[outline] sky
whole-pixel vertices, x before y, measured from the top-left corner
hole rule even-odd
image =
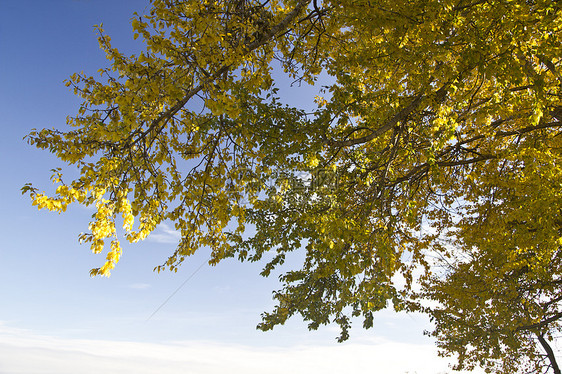
[[[424,316],[383,311],[376,315],[374,330],[362,330],[358,321],[348,342],[337,344],[338,328],[329,325],[311,333],[297,317],[270,332],[255,331],[261,314],[273,308],[272,291],[280,288],[277,279],[259,277],[260,265],[225,261],[214,267],[207,266],[208,252],[202,251],[186,261],[178,273],[152,272],[155,266],[163,263],[174,250],[178,235],[169,225],[163,225],[143,243],[124,246],[124,255],[110,278],[90,278],[89,269],[103,265],[104,256],[92,254],[87,246],[79,246],[77,234],[86,230],[93,211],[82,207],[72,207],[64,214],[38,211],[19,190],[28,181],[41,190],[50,188],[50,169],[65,166],[50,154],[27,145],[23,137],[34,128],[64,128],[66,116],[76,114],[79,101],[62,82],[75,72],[94,73],[108,62],[99,48],[93,25],[102,23],[114,46],[132,53],[142,47],[139,40],[133,41],[130,22],[133,12],[148,12],[148,1],[137,0],[0,0],[0,169],[2,176],[0,189],[0,374],[61,373],[223,373],[320,373],[363,372],[397,374],[449,374],[448,359],[439,358],[432,340],[422,334],[432,327]],[[311,92],[302,87],[290,88],[288,82],[279,82],[288,100],[301,101]]]

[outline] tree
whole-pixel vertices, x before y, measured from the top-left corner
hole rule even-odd
[[[101,79],[75,73],[66,84],[84,99],[77,116],[68,118],[69,130],[34,130],[26,139],[78,169],[79,177],[65,184],[61,170],[55,169],[56,195],[48,196],[29,184],[23,187],[37,207],[62,212],[71,202],[97,207],[88,232],[80,237],[98,254],[111,242],[104,266],[92,270],[91,275],[109,275],[121,255],[116,223],[122,219],[126,241],[141,241],[163,221],[172,221],[182,236],[174,253],[157,270],[175,270],[187,257],[204,246],[212,249],[211,265],[229,256],[256,262],[269,252],[274,257],[263,268],[264,277],[283,264],[287,253],[298,250],[306,252],[302,269],[282,274],[283,288],[274,294],[279,305],[264,315],[260,328],[268,330],[299,313],[312,329],[335,320],[341,327],[340,341],[347,339],[351,316],[363,317],[365,329],[373,325],[373,313],[392,304],[396,310],[426,310],[436,321],[435,335],[444,354],[459,354],[459,367],[509,361],[506,352],[538,363],[540,352],[526,334],[535,334],[542,345],[558,327],[559,313],[560,179],[560,119],[562,111],[560,87],[560,6],[553,1],[463,0],[366,1],[152,0],[150,13],[132,18],[135,37],[142,36],[147,49],[138,55],[126,56],[113,47],[100,26],[100,44],[112,65],[99,71]],[[315,84],[321,72],[329,75],[332,83],[321,87],[313,113],[282,104],[274,80],[287,79]],[[435,254],[450,262],[443,273],[433,259]],[[284,69],[284,78],[272,74],[272,65]],[[422,300],[437,300],[438,307],[427,308]],[[422,292],[415,292],[414,284],[422,284]]]
[[[490,170],[479,170],[479,180],[470,182],[470,192],[464,196],[466,200],[454,233],[448,235],[450,240],[437,251],[444,257],[445,272],[428,279],[424,285],[424,297],[439,302],[439,307],[425,308],[437,324],[433,333],[444,352],[456,352],[459,358],[458,368],[472,368],[476,364],[507,373],[516,372],[524,366],[530,372],[540,372],[550,366],[555,374],[561,372],[549,342],[560,329],[562,283],[561,242],[562,224],[561,215],[562,171],[559,164],[559,148],[550,138],[535,134],[519,138],[519,145],[527,149],[517,160],[504,161]],[[498,169],[502,170],[501,180],[494,176]]]

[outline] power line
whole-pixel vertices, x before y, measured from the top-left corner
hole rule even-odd
[[[148,317],[146,321],[148,321],[166,304],[180,289],[184,287],[187,282],[195,276],[197,272],[199,272],[202,267],[207,263],[208,263],[208,260],[206,260],[191,274],[188,277],[168,298]]]

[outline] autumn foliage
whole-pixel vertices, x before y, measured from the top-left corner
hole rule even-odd
[[[55,170],[56,195],[48,196],[29,184],[23,187],[37,207],[62,212],[71,202],[96,207],[89,231],[80,237],[97,254],[107,249],[106,262],[91,275],[108,275],[121,256],[120,237],[132,243],[144,239],[162,222],[172,222],[181,235],[176,251],[156,270],[175,270],[194,251],[211,249],[213,265],[227,256],[256,262],[267,254],[262,275],[282,266],[286,255],[294,250],[306,253],[301,269],[282,273],[283,288],[274,294],[279,305],[264,316],[260,328],[267,330],[298,313],[313,328],[335,321],[342,327],[341,340],[346,340],[352,316],[361,317],[367,329],[375,323],[373,313],[391,305],[397,310],[425,311],[435,320],[434,335],[443,353],[457,355],[459,368],[483,367],[508,373],[548,368],[560,373],[549,343],[560,328],[562,280],[562,171],[561,6],[555,1],[461,0],[323,0],[258,1],[254,0],[152,0],[149,14],[132,17],[133,32],[147,45],[141,54],[130,56],[121,53],[98,26],[100,46],[111,63],[95,77],[74,73],[66,84],[84,100],[76,115],[68,118],[67,129],[33,131],[27,142],[50,152],[80,173],[77,179],[62,183],[62,170]],[[319,87],[312,112],[285,105],[275,86],[281,80],[304,82]]]

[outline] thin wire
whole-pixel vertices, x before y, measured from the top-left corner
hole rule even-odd
[[[148,317],[146,321],[148,321],[166,304],[180,289],[184,287],[187,282],[195,276],[197,272],[199,272],[202,267],[207,263],[208,263],[208,260],[206,260],[190,275],[188,277],[168,298]]]

